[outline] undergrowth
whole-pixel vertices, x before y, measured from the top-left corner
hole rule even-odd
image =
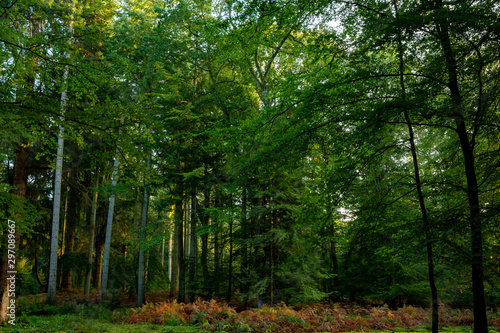
[[[130,324],[145,322],[156,324],[177,325],[199,325],[203,329],[213,332],[336,332],[359,331],[404,329],[418,331],[430,331],[430,310],[409,306],[393,310],[385,306],[379,307],[362,307],[358,305],[346,304],[318,304],[296,309],[283,305],[272,307],[265,306],[259,309],[246,310],[238,313],[232,308],[227,305],[213,301],[197,301],[192,304],[180,304],[174,301],[153,304],[149,303],[140,308],[132,308],[123,313],[115,313],[114,320]],[[473,314],[469,309],[459,310],[441,306],[439,322],[440,327],[463,327],[466,331],[473,326]],[[490,313],[489,325],[493,328],[500,329],[500,315],[498,310]]]

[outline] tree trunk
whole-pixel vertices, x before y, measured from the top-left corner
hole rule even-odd
[[[79,218],[78,209],[79,202],[78,201],[79,194],[77,189],[75,187],[71,187],[69,195],[69,207],[68,212],[67,223],[65,233],[65,237],[64,252],[66,256],[70,256],[74,249],[75,231],[76,226],[78,218]],[[72,271],[71,267],[67,267],[73,265],[67,260],[62,266],[62,272],[61,289],[71,289],[72,285]],[[70,173],[76,178],[75,171]]]
[[[208,233],[204,232],[201,236],[202,244],[201,261],[203,280],[203,288],[207,296],[211,297],[212,292],[212,288],[210,282],[210,277],[208,267]],[[201,213],[201,217],[200,221],[205,229],[209,224],[209,218],[210,218],[208,210],[210,207],[210,186],[206,185],[204,189],[204,194],[203,209]]]
[[[242,258],[241,271],[240,273],[244,280],[244,281],[248,281],[249,271],[248,273],[249,265],[248,247],[245,241],[241,246]],[[241,228],[245,233],[248,231],[247,210],[247,203],[248,197],[247,192],[247,188],[244,184],[242,191],[242,211]],[[242,289],[243,293],[249,293],[249,283],[245,282]]]
[[[172,260],[173,254],[172,256],[173,250],[173,234],[171,226],[169,226],[168,229],[168,241],[169,245],[168,254],[168,273],[170,285],[172,282]]]
[[[179,248],[178,243],[179,225],[176,220],[175,215],[173,223],[174,228],[173,233],[171,238],[172,246],[171,257],[170,280],[170,293],[171,297],[175,297],[178,293],[178,289],[179,267],[178,260],[179,256],[178,254]]]
[[[429,221],[421,184],[419,167],[416,150],[413,127],[406,105],[406,89],[404,79],[404,52],[402,40],[401,30],[398,28],[398,48],[399,70],[401,93],[401,99],[403,103],[403,111],[409,134],[410,147],[414,169],[414,174],[417,192],[422,219],[426,234],[426,247],[428,266],[428,277],[432,300],[432,317],[431,321],[433,333],[438,333],[439,329],[438,297],[437,292],[437,288],[435,283],[434,264],[430,225]],[[396,14],[396,17],[399,17],[397,5],[395,1],[394,5]]]
[[[196,256],[197,244],[196,229],[197,207],[196,188],[193,188],[191,194],[191,226],[190,241],[189,262],[189,271],[188,275],[189,283],[189,298],[190,302],[194,302],[197,287],[196,284]]]
[[[86,274],[84,292],[85,295],[88,296],[90,291],[91,278],[92,274],[92,268],[93,256],[95,237],[96,219],[97,209],[98,191],[97,191],[99,184],[99,172],[97,168],[96,169],[94,181],[94,188],[92,200],[91,212],[89,232],[89,240],[87,257],[88,267],[86,270]]]
[[[68,204],[70,193],[70,186],[66,186],[66,193],[64,197],[63,222],[61,236],[61,241],[60,245],[61,251],[61,256],[63,256],[65,252],[65,248],[66,234],[66,230],[68,211]],[[70,178],[69,171],[68,173],[68,179]]]
[[[190,204],[189,202],[190,198],[186,197],[185,201],[184,202],[184,243],[183,241],[184,247],[184,257],[185,259],[191,257],[189,256],[190,246],[189,244],[190,240]]]
[[[229,258],[228,277],[227,298],[227,299],[228,304],[231,300],[232,294],[232,285],[233,263],[233,221],[232,217],[229,221]],[[230,197],[230,208],[232,212],[233,204],[232,197]]]
[[[264,249],[261,250],[264,254],[263,256],[257,248],[263,248],[263,243],[255,245],[254,264],[254,268],[255,266],[257,276],[261,279],[265,278],[265,264],[266,258]],[[261,233],[261,227],[264,223],[265,213],[262,210],[254,219],[255,223],[254,224],[255,235],[258,237]],[[265,200],[263,194],[260,200],[255,197],[251,199],[254,201],[253,206],[255,207],[259,207],[263,210],[265,206]],[[257,307],[261,308],[263,304],[262,296],[260,292],[257,292]],[[264,188],[260,189],[264,192]]]
[[[133,251],[135,255],[136,249],[136,242],[139,236],[139,224],[138,213],[139,209],[140,193],[139,186],[137,186],[135,190],[136,190],[135,204],[134,207],[134,217],[133,238],[133,246],[134,250]],[[139,177],[138,175],[138,179],[139,181]]]
[[[9,248],[7,233],[5,231],[1,241],[3,249],[8,249],[15,252],[15,257],[13,265],[9,260],[8,253],[4,253],[2,249],[2,254],[0,261],[0,318],[0,324],[16,318],[9,315],[9,298],[15,299],[8,294],[11,293],[9,279],[15,279],[17,273],[7,273],[10,272],[17,272],[18,253],[20,237],[17,231],[16,225],[22,217],[19,212],[16,212],[16,216],[13,217],[14,219],[12,224],[14,228],[14,238],[10,238],[14,240],[14,249]],[[11,192],[12,194],[21,198],[26,198],[28,171],[27,167],[29,159],[30,148],[22,144],[18,144],[16,148],[16,155],[15,159],[13,180],[12,184],[14,188]]]
[[[42,280],[39,273],[39,263],[38,254],[39,250],[37,247],[35,250],[35,260],[33,270],[40,286],[45,289],[46,287],[46,285]]]
[[[450,42],[448,21],[436,21],[436,27],[437,33],[445,59],[448,78],[448,86],[454,109],[453,116],[464,161],[464,168],[467,184],[467,194],[469,205],[469,220],[471,235],[471,245],[472,259],[471,270],[473,295],[474,333],[488,333],[488,328],[484,289],[484,283],[482,243],[482,222],[479,203],[479,192],[476,173],[474,152],[469,140],[463,112],[462,97],[459,87],[457,72],[457,62]],[[444,6],[442,0],[435,0],[435,10],[442,10]]]
[[[47,297],[47,303],[54,303],[55,301],[57,277],[57,266],[58,244],[59,227],[60,207],[60,201],[62,177],[64,138],[64,127],[62,123],[59,130],[58,141],[57,158],[56,167],[54,192],[53,215],[51,242],[50,258],[49,275]],[[61,94],[61,121],[63,124],[67,101],[67,92],[68,86],[69,66],[66,66],[63,76],[63,91]],[[69,31],[70,35],[73,35],[73,24],[75,0],[72,0],[71,15]],[[69,53],[67,53],[67,57],[69,58]]]
[[[147,185],[145,183],[143,202],[141,218],[140,239],[141,243],[139,251],[138,284],[138,305],[139,307],[145,304],[145,285],[144,280],[145,276],[144,263],[144,251],[145,231],[147,219],[148,207],[149,197]],[[147,161],[147,172],[149,169],[149,155]],[[146,179],[146,175],[144,178]]]
[[[115,156],[113,169],[112,180],[112,184],[111,184],[113,192],[109,199],[109,204],[107,220],[106,228],[105,245],[104,250],[102,272],[101,280],[100,303],[103,303],[107,296],[107,286],[109,270],[109,263],[111,242],[112,228],[114,207],[115,199],[115,195],[114,191],[116,187],[118,167],[119,164],[118,159],[118,148]]]
[[[178,297],[178,303],[185,302],[185,267],[184,263],[183,234],[183,207],[182,196],[181,195],[176,199],[175,206],[174,217],[176,225],[177,230],[178,230],[176,242],[177,242],[177,261],[179,269],[179,273],[178,277],[179,281],[178,284],[179,288]],[[180,191],[180,183],[179,185],[179,193]]]
[[[333,281],[333,287],[337,287],[339,283],[339,266],[336,251],[336,244],[334,241],[330,241],[330,257],[332,264]]]
[[[93,272],[93,285],[94,289],[98,290],[100,289],[102,272],[102,256],[104,251],[105,237],[105,225],[104,220],[105,222],[106,208],[102,203],[98,208],[98,215],[97,213],[98,221],[95,222],[99,226],[95,241],[95,269]]]

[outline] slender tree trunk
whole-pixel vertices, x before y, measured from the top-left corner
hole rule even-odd
[[[430,233],[430,223],[428,217],[423,194],[420,177],[419,168],[416,151],[414,136],[412,125],[407,109],[404,106],[404,114],[406,122],[408,126],[410,141],[410,145],[414,168],[414,173],[419,203],[422,216],[423,224],[426,230],[426,246],[428,266],[428,276],[432,299],[432,333],[438,333],[439,329],[438,298],[437,289],[435,281],[433,251],[433,244]],[[403,74],[401,71],[401,80],[403,80]],[[403,92],[404,90],[404,85],[402,82]]]
[[[241,228],[243,229],[244,233],[248,232],[247,209],[247,202],[248,198],[246,185],[244,185],[242,191],[242,210],[241,215],[242,213]],[[249,269],[248,248],[246,242],[243,242],[241,252],[242,250],[242,258],[241,271],[240,273],[246,282],[248,279],[248,267]],[[249,286],[248,282],[243,284],[243,293],[249,293]]]
[[[67,220],[68,212],[68,203],[70,195],[70,186],[66,186],[66,194],[64,198],[64,208],[63,213],[64,211],[63,218],[63,222],[61,236],[61,242],[60,246],[61,250],[61,256],[65,255],[65,251],[66,233]],[[68,173],[68,179],[70,176],[68,171]]]
[[[339,266],[336,251],[336,244],[334,241],[330,241],[330,258],[332,263],[333,283],[333,287],[337,287],[339,283]]]
[[[174,219],[173,224],[174,228],[173,233],[171,239],[172,244],[171,257],[170,280],[170,293],[171,297],[176,297],[178,294],[179,288],[178,290],[179,267],[178,261],[179,255],[178,256],[179,246],[178,238],[179,230],[179,225],[175,217],[175,212],[174,215]]]
[[[189,271],[188,275],[189,285],[189,298],[190,302],[194,302],[197,287],[196,284],[196,251],[197,247],[196,226],[197,207],[196,188],[193,188],[191,194],[191,227],[190,240],[189,263]]]
[[[145,304],[145,291],[144,276],[145,278],[144,269],[144,251],[145,231],[147,219],[148,206],[149,198],[148,188],[146,182],[145,183],[141,220],[140,238],[141,244],[139,251],[138,284],[138,305],[139,307]],[[146,175],[148,171],[149,171],[149,167],[150,159],[148,155],[147,161]],[[146,181],[147,175],[144,178]]]
[[[432,300],[432,333],[438,333],[439,329],[438,297],[434,271],[433,245],[430,234],[431,230],[421,184],[419,167],[416,150],[413,127],[406,105],[406,89],[404,79],[404,52],[402,40],[401,30],[398,28],[398,46],[399,68],[401,94],[401,98],[403,105],[403,111],[409,134],[409,139],[414,169],[414,173],[418,197],[422,219],[426,234],[426,246],[428,266],[428,277]],[[394,2],[396,17],[399,17],[397,3]]]
[[[185,266],[184,262],[183,235],[183,206],[182,197],[180,194],[177,200],[176,198],[174,216],[176,225],[178,230],[177,239],[177,246],[178,250],[177,253],[178,257],[177,259],[179,270],[179,276],[178,274],[179,281],[178,286],[179,284],[178,303],[185,302]],[[181,189],[180,180],[178,186],[179,191],[180,193]]]
[[[107,294],[107,287],[109,268],[109,263],[111,242],[112,228],[114,207],[115,199],[115,195],[114,191],[116,187],[117,179],[116,181],[117,175],[119,162],[118,161],[118,147],[117,150],[114,162],[112,178],[112,184],[111,184],[113,191],[109,199],[109,204],[107,220],[106,229],[106,234],[104,251],[102,273],[101,281],[100,302],[101,304],[105,301]]]
[[[99,184],[99,172],[96,167],[94,182],[94,188],[92,200],[91,212],[89,232],[89,241],[87,255],[88,268],[86,270],[86,277],[85,281],[84,294],[88,297],[90,290],[91,279],[92,273],[92,268],[93,256],[95,237],[96,219],[97,209],[98,191],[97,191]]]
[[[102,256],[104,251],[105,239],[105,226],[103,222],[100,227],[99,232],[96,237],[95,248],[95,269],[93,272],[93,285],[94,289],[99,290],[101,285],[102,269]],[[100,209],[104,210],[103,214],[105,214],[104,204],[100,206],[102,206]],[[100,217],[101,222],[105,217]]]
[[[259,251],[256,251],[256,253],[254,256],[254,265],[256,269],[257,276],[260,278],[265,278],[264,266],[266,260],[265,255],[258,254]],[[261,224],[263,224],[264,212],[260,212],[255,219],[255,223],[254,225],[255,231],[255,235],[257,236],[261,235]],[[254,207],[259,206],[263,209],[265,207],[265,203],[264,194],[260,199],[254,198]],[[258,308],[261,308],[263,304],[262,296],[259,292],[257,295],[257,304]],[[263,243],[255,245],[257,247],[263,247]],[[262,187],[261,190],[265,190]]]
[[[189,243],[190,239],[189,234],[190,230],[190,226],[189,203],[189,199],[187,196],[184,202],[184,243],[183,241],[184,247],[184,258],[189,258],[189,252],[190,248]]]
[[[168,231],[168,241],[169,245],[168,254],[168,273],[170,285],[172,282],[172,260],[173,254],[172,256],[173,250],[173,244],[172,239],[173,241],[173,234],[171,228],[171,226],[169,226]]]
[[[210,297],[212,293],[212,287],[210,283],[210,276],[208,268],[208,233],[204,232],[201,236],[202,244],[201,261],[203,280],[203,285],[205,293]],[[204,189],[204,195],[203,208],[201,216],[201,222],[204,228],[208,227],[210,218],[208,209],[210,208],[210,186],[206,185]]]
[[[164,228],[163,233],[162,239],[161,252],[161,263],[162,267],[164,267],[165,259],[165,234],[166,232]]]
[[[273,268],[274,260],[274,242],[271,238],[270,245],[270,259],[269,257],[270,264],[269,262],[270,268],[270,297],[271,305],[275,304],[274,303],[274,285],[273,287],[274,281],[274,270],[273,272],[274,266]],[[271,215],[271,230],[273,230],[274,229],[276,216],[275,210],[272,210]]]
[[[211,280],[212,282],[213,289],[215,294],[219,294],[219,278],[222,274],[220,267],[220,233],[216,228],[213,240],[214,244],[214,268]],[[213,221],[214,225],[218,225],[219,221],[215,220],[217,221]]]
[[[136,242],[139,236],[139,222],[138,216],[140,196],[140,191],[138,185],[136,188],[136,195],[134,209],[134,227],[133,238],[134,244],[134,254],[136,251]]]
[[[65,244],[64,242],[65,256],[70,256],[74,249],[75,234],[75,230],[78,218],[79,218],[78,209],[79,204],[78,199],[79,195],[78,191],[75,187],[71,187],[69,195],[69,205],[67,222],[65,234]],[[67,260],[62,266],[61,289],[71,289],[72,285],[72,270],[70,266],[73,264]],[[70,173],[75,177],[75,172]]]
[[[233,264],[233,220],[234,219],[230,218],[229,223],[229,257],[228,278],[227,300],[228,304],[231,300],[232,294],[232,286]],[[233,204],[232,197],[230,197],[230,208],[232,212]]]
[[[56,168],[55,177],[54,196],[52,229],[50,257],[49,275],[47,297],[47,303],[54,303],[55,301],[57,277],[57,265],[58,245],[59,225],[61,188],[62,178],[64,138],[64,125],[63,127],[64,118],[67,102],[67,95],[69,70],[69,66],[66,66],[63,76],[63,91],[61,95],[61,125],[59,130]],[[71,12],[70,26],[69,28],[70,36],[73,35],[73,23],[75,0],[72,1]],[[69,58],[69,53],[67,53],[67,57]]]
[[[214,239],[214,269],[212,277],[212,283],[215,294],[219,292],[219,285],[220,279],[223,275],[223,272],[221,268],[221,249],[223,248],[220,243],[221,241],[221,222],[218,217],[211,222],[216,226],[215,230]],[[215,208],[221,208],[221,194],[217,185],[215,188],[215,197],[214,202]]]
[[[471,270],[473,295],[474,333],[488,333],[488,328],[484,287],[482,229],[482,220],[480,210],[479,191],[475,166],[475,158],[473,148],[469,141],[464,116],[462,101],[462,96],[460,92],[457,71],[457,62],[451,45],[448,22],[439,20],[436,24],[437,33],[445,59],[446,67],[448,78],[448,86],[453,105],[453,116],[464,161],[464,168],[467,184],[467,194],[469,205],[469,220],[471,235],[471,245],[472,259]],[[441,10],[444,8],[442,0],[435,0],[435,10]]]

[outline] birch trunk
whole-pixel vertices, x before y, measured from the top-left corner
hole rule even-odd
[[[61,94],[61,125],[59,130],[58,139],[57,159],[55,171],[54,197],[53,208],[53,215],[51,239],[50,261],[49,268],[47,299],[47,303],[55,303],[57,275],[58,237],[59,233],[60,208],[61,194],[62,172],[64,141],[64,128],[63,124],[64,120],[64,115],[67,104],[67,85],[69,73],[69,67],[66,65],[63,77],[63,86],[64,88]],[[73,25],[75,1],[72,1],[71,12],[70,26],[69,28],[70,36],[73,35]],[[67,55],[69,59],[69,52]]]
[[[115,195],[114,190],[116,187],[116,181],[118,169],[119,162],[118,161],[118,147],[115,157],[112,178],[112,186],[113,192],[109,199],[109,203],[107,220],[105,242],[102,271],[101,282],[100,303],[103,303],[106,298],[107,294],[107,286],[109,270],[109,262],[111,242],[112,226],[113,218],[113,214],[115,199]]]

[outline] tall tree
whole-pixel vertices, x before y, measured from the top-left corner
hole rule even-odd
[[[99,169],[96,169],[93,184],[94,190],[93,190],[91,210],[90,218],[89,235],[89,241],[87,253],[87,259],[88,267],[86,271],[84,290],[84,295],[89,295],[92,273],[92,268],[94,248],[95,238],[96,221],[97,209],[98,191],[99,181]]]
[[[406,105],[406,90],[404,77],[405,73],[404,69],[405,65],[404,58],[404,51],[401,28],[398,26],[397,33],[397,39],[399,66],[399,76],[401,92],[401,99],[404,117],[408,128],[410,148],[413,163],[415,183],[422,219],[426,233],[425,242],[426,240],[426,246],[428,266],[428,273],[429,285],[431,290],[432,300],[432,319],[431,321],[433,333],[438,333],[439,329],[438,296],[435,280],[434,261],[433,244],[431,234],[430,222],[428,216],[425,200],[422,189],[422,183],[420,175],[420,171],[416,148],[414,132],[408,109]],[[396,19],[399,19],[399,15],[397,3],[394,1],[394,7]]]
[[[114,159],[113,170],[111,187],[113,192],[109,199],[108,214],[107,214],[105,239],[103,260],[101,280],[100,301],[102,303],[106,300],[107,296],[108,280],[110,265],[111,239],[112,234],[113,218],[114,209],[115,201],[115,192],[117,181],[118,172],[119,164],[118,155],[119,147],[117,146],[116,150],[116,154]]]
[[[142,245],[139,250],[138,276],[138,306],[142,306],[145,302],[145,283],[144,279],[145,275],[144,256],[144,250]],[[145,240],[145,231],[147,219],[148,211],[149,198],[149,194],[146,182],[146,178],[145,176],[144,193],[142,207],[141,221],[140,230],[140,240],[143,241]],[[149,157],[148,155],[147,160],[146,176],[149,169]]]
[[[55,303],[57,272],[58,241],[59,229],[60,205],[61,188],[63,167],[64,134],[64,125],[61,124],[59,129],[57,155],[57,160],[55,168],[54,195],[53,218],[52,226],[51,243],[50,264],[48,285],[47,300],[48,303]],[[64,123],[64,115],[68,100],[67,99],[67,95],[69,70],[69,66],[66,64],[63,77],[63,89],[61,95],[61,113],[62,123]],[[75,1],[73,0],[71,6],[71,10],[69,28],[69,35],[73,36],[73,25],[75,6]],[[67,58],[69,59],[70,55],[68,51]]]

